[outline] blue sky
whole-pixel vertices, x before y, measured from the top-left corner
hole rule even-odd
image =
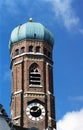
[[[1,102],[9,115],[9,108],[11,92],[11,80],[10,63],[10,59],[8,45],[10,37],[11,32],[17,25],[22,24],[28,21],[29,18],[32,17],[33,21],[42,23],[45,26],[53,33],[54,39],[55,41],[53,53],[54,69],[54,85],[55,89],[54,93],[56,98],[56,103],[55,101],[56,107],[56,111],[57,129],[60,130],[65,130],[63,129],[70,130],[77,130],[78,127],[81,130],[83,125],[81,122],[83,119],[83,13],[82,15],[83,8],[83,4],[82,0],[17,0],[4,0],[0,0],[0,53],[0,104]],[[68,129],[67,126],[71,123],[69,119],[70,116],[74,121],[79,123],[73,123]]]

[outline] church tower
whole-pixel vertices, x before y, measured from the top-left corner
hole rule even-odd
[[[55,101],[53,89],[53,66],[52,53],[54,40],[53,39],[51,32],[45,27],[42,24],[34,22],[30,18],[29,22],[26,23],[18,26],[13,30],[11,34],[10,43],[9,48],[10,46],[11,61],[11,65],[10,65],[12,72],[12,87],[11,106],[11,114],[13,123],[18,126],[32,130],[56,130],[55,111]]]

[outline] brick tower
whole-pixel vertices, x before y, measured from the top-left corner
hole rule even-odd
[[[11,60],[12,80],[12,87],[11,106],[11,112],[12,120],[15,125],[30,129],[31,130],[56,130],[55,111],[55,107],[54,103],[55,101],[53,93],[53,66],[52,55],[53,43],[54,43],[52,35],[49,31],[49,30],[45,28],[42,24],[34,22],[30,18],[29,22],[26,23],[18,26],[12,31],[10,41],[10,48]]]

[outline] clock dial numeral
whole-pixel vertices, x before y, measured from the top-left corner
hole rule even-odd
[[[30,114],[29,116],[30,120],[32,117]]]
[[[39,106],[41,105],[37,103],[38,108]]]
[[[46,113],[42,113],[43,117],[45,114]]]
[[[42,113],[45,113],[45,111],[46,110],[42,109]]]
[[[40,115],[40,119],[43,119],[42,115],[41,117]]]
[[[33,118],[31,119],[35,121],[35,117],[31,117]]]
[[[36,118],[37,121],[39,121],[39,118]]]
[[[26,111],[30,111],[30,108],[27,107]]]
[[[28,116],[30,113],[30,112],[26,112]]]

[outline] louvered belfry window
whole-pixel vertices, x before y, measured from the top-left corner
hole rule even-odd
[[[33,64],[30,69],[30,74],[29,72],[30,80],[30,84],[29,82],[30,86],[35,86],[35,87],[40,85],[41,84],[40,79],[41,78],[37,64]]]

